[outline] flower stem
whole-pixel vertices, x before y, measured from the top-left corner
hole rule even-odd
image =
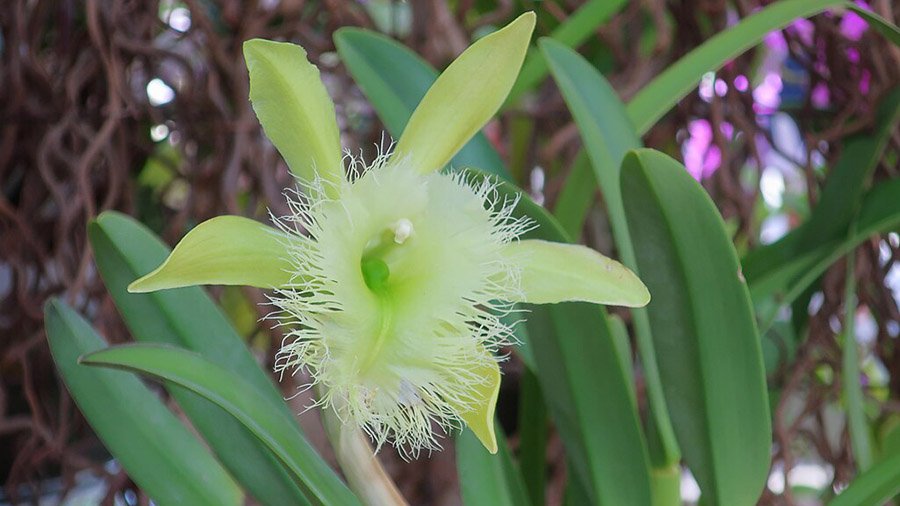
[[[335,452],[339,464],[351,489],[366,506],[409,506],[397,489],[396,486],[386,473],[375,455],[367,438],[358,427],[352,424],[344,424],[336,414],[333,407],[322,408],[322,417],[327,435]]]

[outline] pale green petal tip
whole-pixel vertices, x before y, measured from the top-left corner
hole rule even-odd
[[[535,13],[529,12],[520,16],[505,27],[478,40],[463,52],[435,81],[414,111],[399,140],[395,152],[397,158],[407,158],[422,174],[439,170],[491,119],[504,102],[518,75],[525,57],[535,23]]]
[[[313,181],[318,177],[336,183],[344,178],[339,130],[332,101],[320,77],[319,69],[308,60],[307,52],[299,45],[262,39],[251,39],[243,43],[243,52],[250,79],[249,93],[252,106],[266,134],[284,158],[294,175],[304,181]]]
[[[475,409],[464,411],[460,416],[487,450],[492,454],[497,454],[498,446],[494,426],[494,415],[500,387],[501,379],[500,369],[497,363],[492,361],[487,365],[482,366],[479,372],[485,375],[489,381],[477,388],[476,394],[482,398]]]
[[[650,293],[635,273],[620,263],[584,246],[536,240],[523,240],[506,245],[505,255],[522,268],[522,290],[521,299],[512,301],[540,304],[570,301],[581,301],[599,304],[629,307],[642,307],[650,301]]]
[[[165,286],[165,283],[159,283],[157,279],[155,279],[165,266],[165,262],[163,265],[150,273],[134,281],[128,285],[127,290],[130,293],[145,293],[168,288],[175,288],[172,286]]]
[[[267,288],[283,286],[291,281],[293,275],[290,248],[304,240],[298,236],[294,237],[250,219],[237,216],[219,216],[199,224],[184,237],[160,266],[153,271],[128,285],[128,292],[139,293],[197,285],[243,285]]]

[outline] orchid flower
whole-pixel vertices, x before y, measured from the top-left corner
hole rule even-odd
[[[318,390],[321,408],[334,410],[342,422],[364,429],[379,446],[388,441],[407,453],[439,447],[433,423],[447,431],[466,423],[489,451],[497,452],[493,421],[500,380],[498,349],[514,341],[512,329],[500,319],[517,303],[553,303],[571,300],[639,307],[650,301],[645,285],[626,267],[584,246],[518,239],[533,223],[513,216],[516,201],[499,201],[492,181],[476,183],[463,172],[439,172],[463,145],[498,111],[518,74],[534,27],[535,15],[527,12],[509,25],[475,42],[441,74],[417,107],[395,147],[369,163],[342,154],[334,108],[315,68],[298,45],[255,39],[243,44],[250,77],[250,99],[262,126],[295,175],[299,190],[286,192],[291,214],[277,219],[277,229],[239,216],[222,216],[203,222],[187,234],[159,268],[134,282],[128,289],[140,292],[203,284],[246,285],[271,289],[277,319],[290,328],[276,362],[276,371],[307,371]]]

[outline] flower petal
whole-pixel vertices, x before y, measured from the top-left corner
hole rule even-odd
[[[479,440],[491,454],[496,454],[498,450],[497,441],[494,429],[494,416],[501,380],[501,376],[498,364],[494,361],[490,361],[479,367],[475,372],[489,380],[482,385],[478,385],[475,395],[480,397],[476,408],[461,412],[460,417],[473,432]]]
[[[247,218],[235,216],[220,216],[201,223],[187,234],[178,244],[166,260],[155,270],[132,283],[127,289],[131,292],[144,292],[202,284],[243,285],[270,288],[282,286],[291,282],[292,270],[290,243],[305,241],[302,237],[289,235]]]
[[[535,23],[535,13],[529,12],[520,16],[506,27],[479,40],[462,53],[435,81],[413,113],[396,147],[395,157],[409,157],[418,170],[425,173],[441,169],[472,136],[482,128],[501,106],[515,81],[522,64]]]
[[[313,180],[317,174],[327,181],[338,182],[343,178],[342,154],[339,133],[333,104],[320,78],[318,69],[307,60],[306,51],[298,45],[252,38],[244,43],[243,50],[250,77],[250,97],[254,110],[268,137],[282,155],[295,176],[307,181]]]
[[[618,262],[584,246],[536,240],[524,240],[506,244],[504,254],[522,267],[522,281],[523,299],[511,302],[554,303],[566,301],[582,301],[601,304],[637,307],[646,305],[651,297],[646,287],[633,272]]]

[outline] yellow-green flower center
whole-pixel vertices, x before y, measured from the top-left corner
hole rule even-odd
[[[370,240],[363,253],[360,263],[360,268],[366,285],[373,293],[382,294],[387,290],[387,285],[391,270],[391,263],[399,261],[399,257],[403,254],[402,247],[411,237],[414,229],[411,221],[405,218],[401,218]]]

